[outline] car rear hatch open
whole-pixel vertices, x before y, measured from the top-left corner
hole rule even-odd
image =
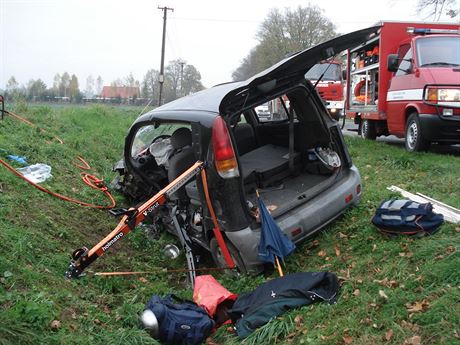
[[[283,60],[243,82],[236,88],[230,91],[222,100],[219,107],[220,114],[224,116],[231,115],[242,110],[247,106],[258,103],[262,103],[261,100],[267,92],[271,92],[276,89],[285,87],[289,84],[298,82],[303,79],[306,72],[319,61],[330,58],[351,47],[356,46],[370,38],[378,32],[380,26],[374,26],[347,34],[317,45],[313,47],[297,53]]]

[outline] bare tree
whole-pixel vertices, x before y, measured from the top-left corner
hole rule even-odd
[[[74,74],[72,74],[69,84],[69,95],[72,101],[79,101],[81,97],[79,88],[79,84],[77,76]]]
[[[418,0],[417,9],[417,13],[420,14],[426,13],[426,19],[430,18],[434,21],[439,21],[442,15],[445,14],[452,18],[456,17],[459,13],[460,6],[458,0]]]
[[[66,72],[65,71],[61,77],[61,80],[59,86],[61,96],[62,95],[65,97],[69,97],[70,76],[67,72]]]
[[[47,87],[45,83],[40,79],[34,80],[32,79],[28,82],[27,86],[27,90],[28,98],[34,101],[41,100],[43,100]]]
[[[102,92],[103,86],[103,80],[100,75],[99,77],[98,75],[96,82],[96,89],[95,91],[97,96],[100,96]]]
[[[255,74],[279,61],[290,54],[310,47],[337,36],[335,25],[323,14],[323,10],[316,6],[312,5],[305,7],[300,6],[295,10],[285,9],[284,14],[278,9],[272,9],[260,27],[256,37],[260,43],[254,48],[253,48],[232,76],[234,80],[240,80],[245,79]]]
[[[18,92],[19,88],[19,84],[15,78],[14,76],[11,76],[6,85],[6,93],[9,95],[13,95]]]
[[[58,96],[57,97],[61,96],[60,91],[61,77],[59,73],[58,73],[54,76],[53,81],[53,90],[54,96]]]
[[[183,70],[182,84],[181,87],[183,95],[188,95],[200,91],[204,89],[204,87],[201,81],[201,75],[196,68],[192,65],[186,65]]]
[[[179,87],[181,75],[181,63],[183,62],[180,58],[169,62],[165,69],[164,99],[166,103],[177,98],[179,93]]]
[[[95,81],[93,76],[91,75],[89,75],[86,80],[86,84],[85,95],[86,98],[93,98],[94,94],[94,89]]]
[[[154,69],[149,69],[145,75],[142,83],[142,87],[141,91],[142,97],[150,99],[155,99],[155,100],[159,98],[157,94],[158,94],[159,80],[159,71],[158,71]]]
[[[165,70],[164,98],[167,103],[184,95],[196,92],[204,88],[201,82],[201,75],[193,65],[188,65],[185,61],[178,59],[169,62],[169,63]]]

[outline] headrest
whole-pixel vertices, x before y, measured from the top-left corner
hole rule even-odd
[[[192,135],[191,130],[185,127],[181,127],[174,131],[172,135],[171,136],[171,144],[175,150],[181,149],[182,148],[186,146],[191,146],[192,144]]]

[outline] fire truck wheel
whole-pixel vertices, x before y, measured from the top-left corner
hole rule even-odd
[[[365,119],[361,121],[360,128],[360,134],[363,139],[374,140],[375,140],[377,136],[376,131],[375,125],[373,121],[370,121]]]
[[[247,270],[241,257],[238,251],[234,245],[227,240],[225,242],[232,258],[237,268],[236,270],[226,270],[225,272],[232,275],[237,276],[241,274],[246,274]],[[227,267],[227,265],[222,252],[215,237],[213,237],[210,242],[210,249],[212,257],[217,267]]]
[[[419,151],[425,151],[429,148],[430,142],[425,139],[423,135],[418,116],[419,115],[415,112],[409,116],[406,126],[405,143],[406,150],[410,152]]]

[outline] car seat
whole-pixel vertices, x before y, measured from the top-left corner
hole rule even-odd
[[[168,179],[170,183],[195,163],[196,160],[193,152],[192,143],[192,135],[191,130],[185,127],[181,127],[173,132],[171,136],[171,144],[173,148],[173,151],[169,159],[168,175]],[[184,187],[182,187],[170,197],[173,200],[187,200],[187,199]]]
[[[251,151],[257,148],[255,135],[253,129],[251,125],[247,123],[238,123],[233,130],[233,134],[235,139],[238,152],[239,155],[242,155]]]

